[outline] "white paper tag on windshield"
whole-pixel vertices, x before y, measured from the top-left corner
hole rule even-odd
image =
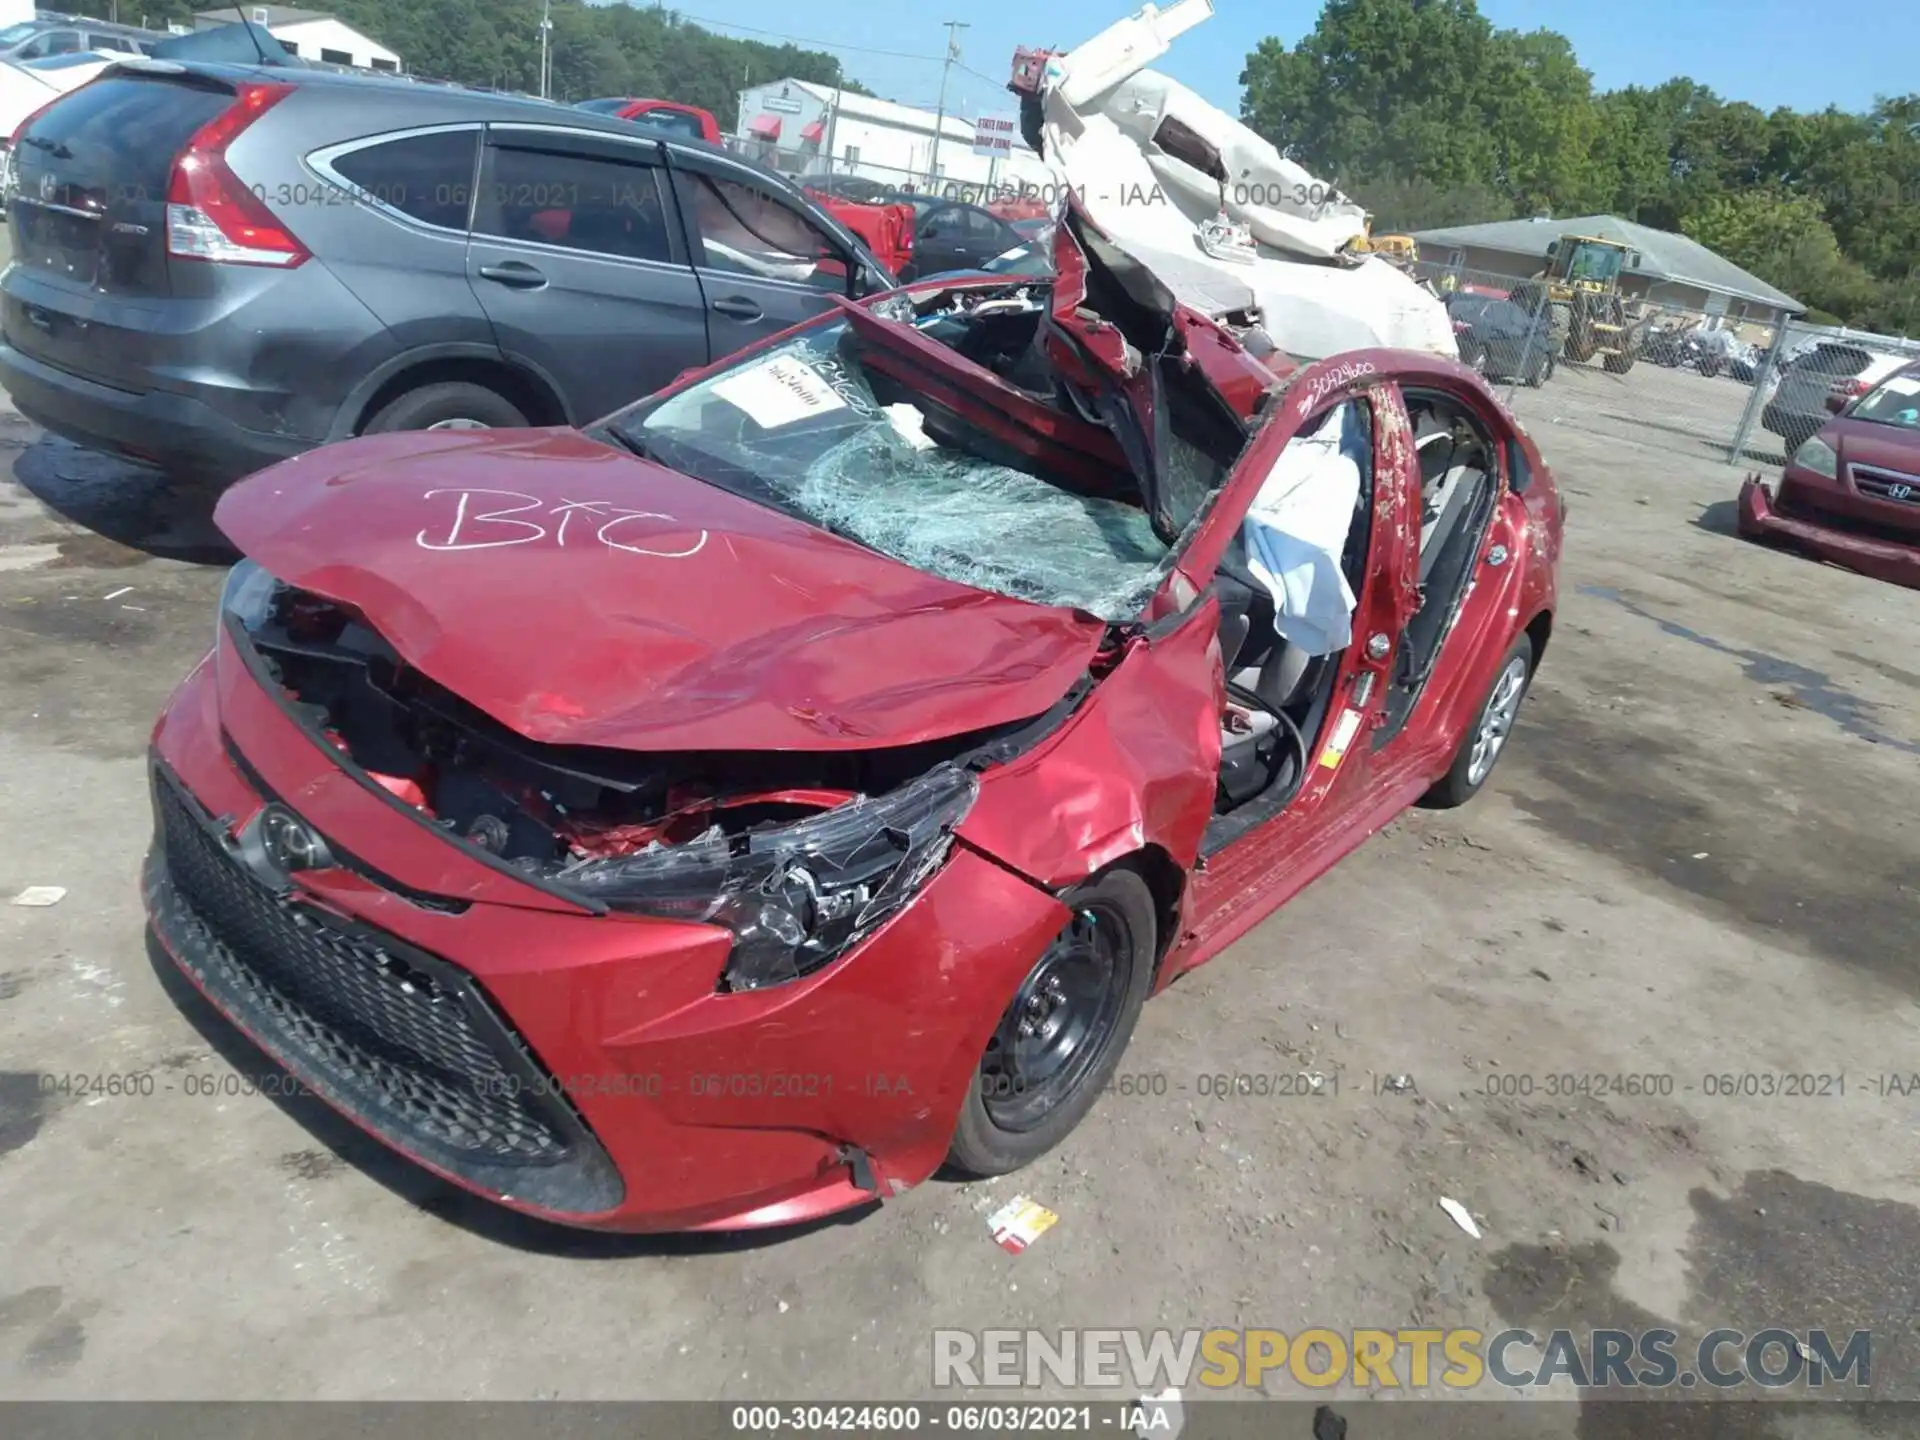
[[[714,385],[713,393],[739,409],[763,429],[780,428],[845,407],[845,403],[818,371],[796,356],[779,356]]]

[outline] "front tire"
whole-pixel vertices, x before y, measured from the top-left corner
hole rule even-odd
[[[1443,810],[1463,805],[1483,788],[1504,748],[1531,682],[1534,655],[1530,638],[1523,633],[1517,637],[1503,659],[1496,678],[1460,745],[1448,772],[1423,796],[1422,805]]]
[[[1131,1037],[1151,984],[1158,950],[1156,908],[1151,891],[1137,871],[1115,867],[1061,897],[1074,914],[1032,968],[1000,1017],[963,1104],[948,1158],[949,1168],[966,1176],[982,1178],[1018,1170],[1055,1147],[1080,1123],[1109,1081]]]
[[[365,427],[365,434],[420,430],[476,428],[523,428],[529,423],[526,416],[515,406],[492,389],[466,382],[445,382],[426,385],[403,394],[378,411]]]

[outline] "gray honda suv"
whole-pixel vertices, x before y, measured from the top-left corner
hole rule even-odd
[[[784,180],[717,147],[542,102],[296,67],[131,60],[32,117],[17,137],[7,208],[15,261],[0,280],[0,380],[22,413],[52,432],[196,479],[224,481],[330,440],[378,430],[585,423],[833,304],[895,283],[854,237]]]

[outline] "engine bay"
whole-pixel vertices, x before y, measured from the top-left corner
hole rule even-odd
[[[996,732],[973,732],[926,744],[856,751],[646,754],[589,747],[543,745],[516,734],[410,666],[349,606],[281,585],[247,637],[303,723],[383,788],[445,832],[533,875],[553,876],[586,861],[631,855],[649,848],[776,830],[866,797],[886,793],[994,740]]]

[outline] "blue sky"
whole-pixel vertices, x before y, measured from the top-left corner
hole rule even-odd
[[[1481,0],[1481,11],[1500,27],[1555,29],[1567,35],[1601,89],[1688,74],[1726,96],[1762,106],[1866,108],[1877,94],[1920,90],[1913,58],[1920,50],[1920,4],[1872,5],[1866,11],[1808,5],[1805,0],[1617,0],[1574,5],[1565,0]],[[887,6],[838,0],[814,6],[768,6],[764,0],[686,0],[686,17],[743,37],[752,30],[787,33],[838,53],[850,74],[888,98],[932,108],[938,95],[945,20],[969,21],[959,37],[963,62],[977,74],[953,68],[949,108],[965,115],[1005,108],[1004,76],[1015,45],[1068,48],[1137,6],[1137,0],[1053,0],[1044,4],[993,3],[966,7],[949,0],[895,0]],[[1215,16],[1177,42],[1161,68],[1229,111],[1237,110],[1243,59],[1260,38],[1272,33],[1291,46],[1314,26],[1320,0],[1215,0]],[[901,53],[868,53],[857,46]]]

